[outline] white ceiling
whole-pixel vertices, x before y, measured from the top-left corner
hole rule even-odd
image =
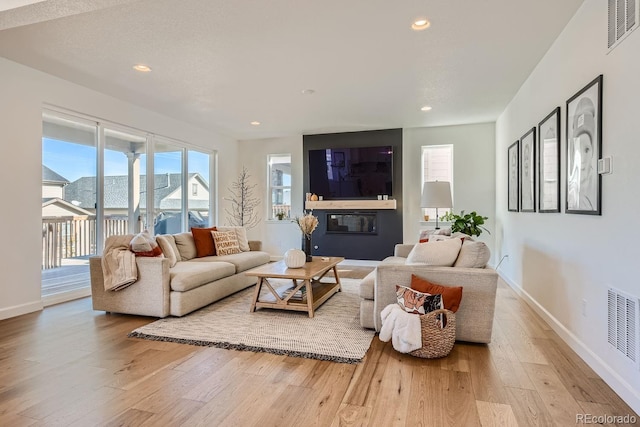
[[[0,56],[29,66],[190,123],[240,139],[372,129],[418,127],[494,121],[584,0],[394,0],[266,0],[50,0],[0,13]],[[423,15],[431,21],[431,28],[418,32],[411,30],[410,22]],[[151,65],[153,73],[141,74],[131,69],[136,62]],[[305,88],[317,91],[312,95],[301,94]],[[419,111],[426,104],[433,106],[430,112]],[[249,124],[256,119],[261,126]]]

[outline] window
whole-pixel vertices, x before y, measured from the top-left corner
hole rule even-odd
[[[46,305],[50,295],[50,301],[60,302],[66,295],[89,287],[89,273],[88,256],[102,253],[105,238],[113,235],[133,233],[152,227],[155,234],[187,231],[192,226],[207,226],[210,220],[213,197],[210,192],[214,154],[189,149],[185,143],[153,135],[121,125],[100,121],[91,117],[80,117],[64,112],[45,109],[43,113],[42,136],[42,293]]]
[[[422,146],[422,182],[435,181],[447,181],[451,183],[452,195],[453,200],[454,181],[453,183],[453,145],[449,144],[445,145]],[[436,208],[425,208],[423,214],[428,215],[431,220],[435,219],[436,212]],[[450,209],[445,209],[439,208],[437,214],[441,216],[450,211]]]
[[[291,154],[280,154],[278,155],[268,155],[268,177],[269,187],[268,191],[270,204],[269,206],[268,217],[271,219],[280,219],[289,218],[291,213]]]

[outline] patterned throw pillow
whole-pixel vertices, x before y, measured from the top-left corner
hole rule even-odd
[[[163,252],[157,243],[155,239],[150,234],[148,230],[146,230],[138,234],[133,237],[130,243],[130,250],[135,253],[135,256],[140,257],[154,257],[161,256]]]
[[[239,246],[236,233],[235,231],[211,231],[211,234],[213,237],[215,245],[216,253],[219,256],[237,254],[241,252]]]
[[[443,308],[442,301],[442,295],[439,294],[435,295],[419,292],[407,287],[396,285],[397,302],[406,312],[416,314],[425,314],[438,309]]]

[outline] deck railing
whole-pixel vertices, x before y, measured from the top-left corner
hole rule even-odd
[[[42,221],[42,269],[50,269],[62,266],[62,259],[93,255],[97,253],[96,216],[84,216],[82,217],[45,217]],[[105,236],[128,233],[128,218],[120,216],[105,217]]]
[[[291,216],[291,205],[285,205],[283,204],[279,205],[276,204],[272,205],[272,214],[271,218],[277,218],[278,214],[282,214],[284,219],[285,218],[290,218]]]

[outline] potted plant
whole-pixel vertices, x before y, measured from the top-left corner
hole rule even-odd
[[[490,234],[490,233],[483,225],[485,221],[488,217],[479,215],[474,211],[465,215],[464,210],[457,214],[449,212],[441,217],[441,220],[446,221],[451,223],[451,232],[460,232],[472,236],[479,236],[483,230]]]
[[[285,212],[281,211],[280,211],[275,214],[275,215],[278,220],[282,220],[284,219],[286,215]]]

